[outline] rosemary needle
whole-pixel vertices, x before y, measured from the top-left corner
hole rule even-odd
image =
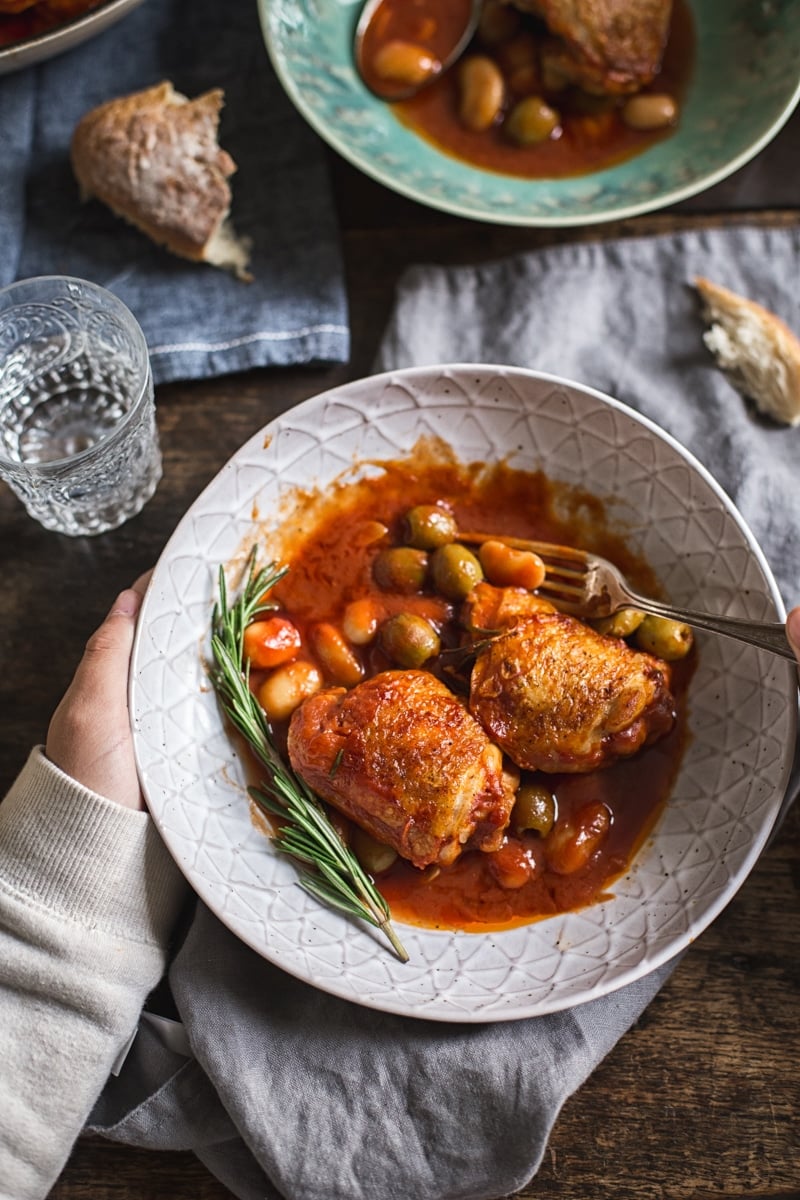
[[[214,662],[209,676],[224,712],[252,749],[267,774],[260,786],[248,789],[254,800],[266,811],[285,820],[274,836],[276,847],[310,869],[302,872],[299,883],[310,893],[329,905],[382,929],[401,962],[409,959],[392,926],[388,904],[333,826],[316,794],[286,765],[276,749],[270,724],[249,685],[249,663],[244,661],[243,648],[244,629],[258,616],[277,607],[265,597],[288,570],[271,563],[257,571],[255,547],[247,562],[244,584],[238,598],[230,604],[223,569],[219,569],[219,597],[213,613],[211,643]]]

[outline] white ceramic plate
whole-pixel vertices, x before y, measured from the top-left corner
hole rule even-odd
[[[461,1022],[512,1019],[559,1010],[609,992],[646,973],[684,949],[727,904],[747,876],[770,833],[784,794],[795,738],[796,680],[788,662],[724,638],[699,635],[699,665],[690,689],[691,740],[671,799],[650,840],[607,902],[503,933],[467,934],[398,926],[411,961],[401,965],[375,932],[323,907],[296,884],[296,871],[251,824],[242,771],[203,670],[219,566],[240,558],[256,536],[252,513],[273,514],[295,487],[324,486],[355,461],[397,458],[426,433],[446,438],[463,461],[504,459],[523,469],[544,468],[550,476],[608,498],[607,512],[656,571],[669,598],[756,619],[783,619],[782,601],[763,556],[737,511],[704,469],[672,439],[619,403],[585,387],[522,369],[458,365],[397,371],[336,388],[289,411],[246,442],[188,511],[160,557],[144,602],[132,665],[130,696],[137,758],[147,802],[168,847],[201,898],[236,935],[271,962],[320,989],[366,1006],[416,1017]]]
[[[45,60],[70,49],[97,35],[114,24],[134,8],[141,4],[143,0],[109,0],[105,4],[57,27],[7,46],[0,46],[0,74],[8,73]]]

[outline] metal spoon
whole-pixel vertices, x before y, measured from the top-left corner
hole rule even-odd
[[[464,51],[475,33],[484,0],[464,0],[464,24],[454,44],[441,53],[421,44],[418,49],[427,52],[431,60],[431,71],[422,79],[413,83],[392,78],[383,78],[370,68],[369,58],[364,55],[366,33],[378,10],[387,0],[365,0],[356,27],[354,37],[354,55],[356,67],[366,86],[381,99],[392,101],[409,98],[434,81],[457,60]],[[442,0],[426,0],[431,17],[435,17]]]

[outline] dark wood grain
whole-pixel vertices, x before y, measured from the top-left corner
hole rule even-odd
[[[734,900],[684,957],[660,995],[561,1113],[538,1177],[517,1195],[548,1200],[785,1200],[800,1196],[797,1114],[800,1110],[800,812],[795,809]],[[0,795],[5,791],[33,743],[43,739],[49,715],[69,680],[83,646],[118,590],[154,563],[181,515],[234,451],[274,415],[313,394],[369,372],[401,272],[415,262],[475,262],[570,240],[643,234],[735,221],[790,226],[800,225],[800,210],[729,213],[677,210],[599,228],[545,231],[490,227],[438,214],[391,194],[331,157],[345,254],[353,339],[350,364],[275,370],[160,388],[156,399],[166,473],[156,495],[141,515],[116,532],[93,539],[65,539],[38,528],[4,486],[0,488],[0,713]],[[229,1200],[230,1194],[192,1155],[142,1152],[96,1139],[81,1139],[50,1197],[56,1200]]]

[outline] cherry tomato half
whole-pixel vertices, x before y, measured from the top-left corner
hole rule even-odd
[[[243,653],[254,668],[268,669],[290,661],[296,656],[301,647],[301,636],[295,625],[287,618],[280,616],[273,616],[265,619],[254,621],[245,629],[243,639]]]

